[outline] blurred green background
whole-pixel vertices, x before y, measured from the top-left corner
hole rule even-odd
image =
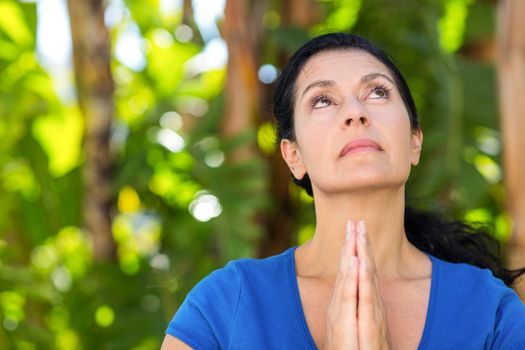
[[[206,274],[233,258],[269,256],[308,239],[314,231],[312,200],[294,186],[275,146],[270,97],[274,81],[288,56],[311,36],[332,30],[349,31],[368,37],[391,54],[408,81],[417,103],[425,136],[422,164],[414,169],[408,186],[409,204],[473,222],[483,221],[503,244],[508,241],[510,220],[504,210],[505,195],[502,177],[494,52],[496,1],[480,0],[193,0],[112,0],[102,3],[103,12],[74,13],[63,0],[18,1],[0,0],[0,349],[159,349],[167,323],[188,291]],[[87,54],[92,43],[109,48],[109,54]],[[108,37],[84,24],[92,19],[107,29]],[[102,129],[92,135],[87,132],[94,124]],[[74,68],[74,61],[85,59],[84,66]],[[102,116],[100,102],[110,111]],[[108,67],[107,73],[90,67]],[[99,150],[87,145],[99,141]],[[102,215],[93,220],[92,209]],[[89,1],[71,0],[72,5]]]

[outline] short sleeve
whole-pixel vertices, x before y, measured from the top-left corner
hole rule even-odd
[[[240,297],[241,285],[240,275],[234,263],[230,263],[225,267],[215,271],[198,283],[187,296],[169,324],[166,333],[172,335],[195,349],[227,349],[235,320]]]
[[[509,288],[505,288],[506,290],[502,298],[496,314],[496,323],[494,333],[494,341],[492,347],[493,350],[520,349],[525,349],[525,306],[514,291]]]

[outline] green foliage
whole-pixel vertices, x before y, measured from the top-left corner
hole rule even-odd
[[[236,162],[230,160],[239,149],[260,150],[267,156],[276,152],[272,127],[265,122],[229,139],[221,135],[221,124],[224,107],[225,68],[192,71],[190,63],[205,49],[195,28],[194,40],[183,43],[173,33],[182,23],[182,10],[164,14],[158,0],[126,0],[124,14],[110,30],[114,47],[128,28],[137,28],[145,63],[144,68],[129,67],[113,57],[112,71],[115,82],[115,116],[111,146],[116,160],[113,176],[113,233],[118,249],[115,263],[95,263],[90,242],[82,227],[83,118],[77,105],[63,102],[57,96],[50,75],[39,65],[35,46],[37,13],[35,4],[6,0],[0,2],[0,216],[0,349],[159,349],[166,323],[197,281],[232,258],[257,255],[258,241],[264,233],[257,214],[272,211],[268,166],[263,157],[255,156]],[[435,209],[448,209],[449,213],[472,222],[486,221],[501,241],[508,240],[510,221],[503,211],[504,193],[501,176],[500,137],[496,111],[494,66],[461,56],[464,43],[494,35],[485,24],[494,17],[494,6],[467,0],[392,0],[318,0],[319,22],[312,29],[279,25],[281,14],[271,6],[266,15],[261,62],[280,66],[283,54],[291,53],[310,36],[329,30],[351,30],[375,41],[394,57],[413,91],[425,136],[422,166],[414,168],[408,191],[412,205]],[[299,209],[297,243],[305,242],[314,232],[311,198],[291,185],[290,196]]]

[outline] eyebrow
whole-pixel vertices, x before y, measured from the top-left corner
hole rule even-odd
[[[371,73],[362,77],[360,82],[363,83],[365,83],[373,80],[379,77],[381,77],[389,81],[393,84],[396,85],[394,81],[387,75],[382,73]]]
[[[301,96],[302,97],[311,89],[315,87],[330,87],[336,85],[335,81],[331,80],[317,80],[319,81],[315,81],[307,86],[302,93]],[[369,73],[371,74],[364,75],[360,80],[360,84],[366,83],[375,79],[379,77],[381,77],[389,81],[393,84],[396,85],[394,81],[387,75],[382,73]]]

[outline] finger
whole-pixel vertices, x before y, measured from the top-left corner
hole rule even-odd
[[[342,284],[341,297],[339,305],[339,314],[341,330],[341,333],[350,332],[351,335],[357,336],[357,319],[358,297],[358,258],[352,255],[349,260],[348,270]]]
[[[356,238],[355,224],[351,219],[347,223],[345,231],[345,240],[341,249],[341,252],[339,268],[336,278],[336,282],[334,288],[333,298],[340,300],[345,287],[345,281],[351,268],[350,269],[351,261],[351,257],[355,255]]]
[[[339,290],[338,292],[340,296],[340,304],[341,312],[356,319],[357,313],[358,279],[358,264],[357,257],[351,256],[348,263],[347,267],[347,271],[345,272],[344,276],[340,281]]]
[[[375,268],[371,249],[367,235],[365,221],[361,220],[357,225],[357,252],[359,259],[359,297],[363,299],[364,303],[369,301],[372,303],[379,298],[379,294],[376,271]]]
[[[327,329],[325,343],[325,348],[334,349],[357,349],[358,341],[357,310],[357,288],[358,270],[357,257],[350,256],[346,272],[338,274],[338,280],[336,283],[336,290],[328,308],[327,323]]]
[[[346,270],[344,274],[345,278],[342,284],[341,299],[341,312],[342,324],[345,324],[344,328],[347,331],[354,332],[355,336],[357,336],[357,325],[358,281],[358,263],[356,255],[356,247],[357,235],[355,222],[349,220],[346,226],[345,257],[346,264],[345,266]]]
[[[347,222],[346,229],[347,234],[346,238],[346,242],[348,246],[349,252],[351,256],[357,256],[357,223],[352,220],[348,220]]]
[[[360,221],[357,226],[358,235],[357,246],[359,261],[358,293],[359,297],[358,304],[358,323],[360,348],[364,349],[375,348],[378,340],[384,337],[386,327],[384,314],[384,310],[379,292],[379,287],[370,244],[367,235],[365,221]]]
[[[345,240],[341,249],[341,254],[339,268],[336,278],[333,295],[328,311],[332,320],[339,319],[349,312],[355,320],[356,318],[357,296],[357,284],[358,274],[357,265],[355,261],[356,257],[352,252],[355,251],[356,239],[355,223],[350,220],[347,223],[345,233]]]
[[[369,349],[390,348],[389,334],[387,320],[386,311],[379,293],[379,289],[372,276],[372,272],[370,266],[363,260],[359,260],[359,277],[358,294],[359,296],[357,309],[358,317],[357,316],[358,332],[359,348],[364,350]]]
[[[356,224],[357,228],[356,238],[357,244],[356,248],[358,257],[365,260],[372,274],[372,276],[375,280],[376,272],[375,261],[373,257],[373,254],[368,236],[365,221],[361,220]]]
[[[370,275],[370,271],[369,266],[364,258],[359,260],[358,296],[359,295],[357,310],[358,315],[357,319],[359,336],[358,336],[360,349],[373,349],[377,339],[379,338],[381,325],[377,317],[378,308],[375,287]]]

